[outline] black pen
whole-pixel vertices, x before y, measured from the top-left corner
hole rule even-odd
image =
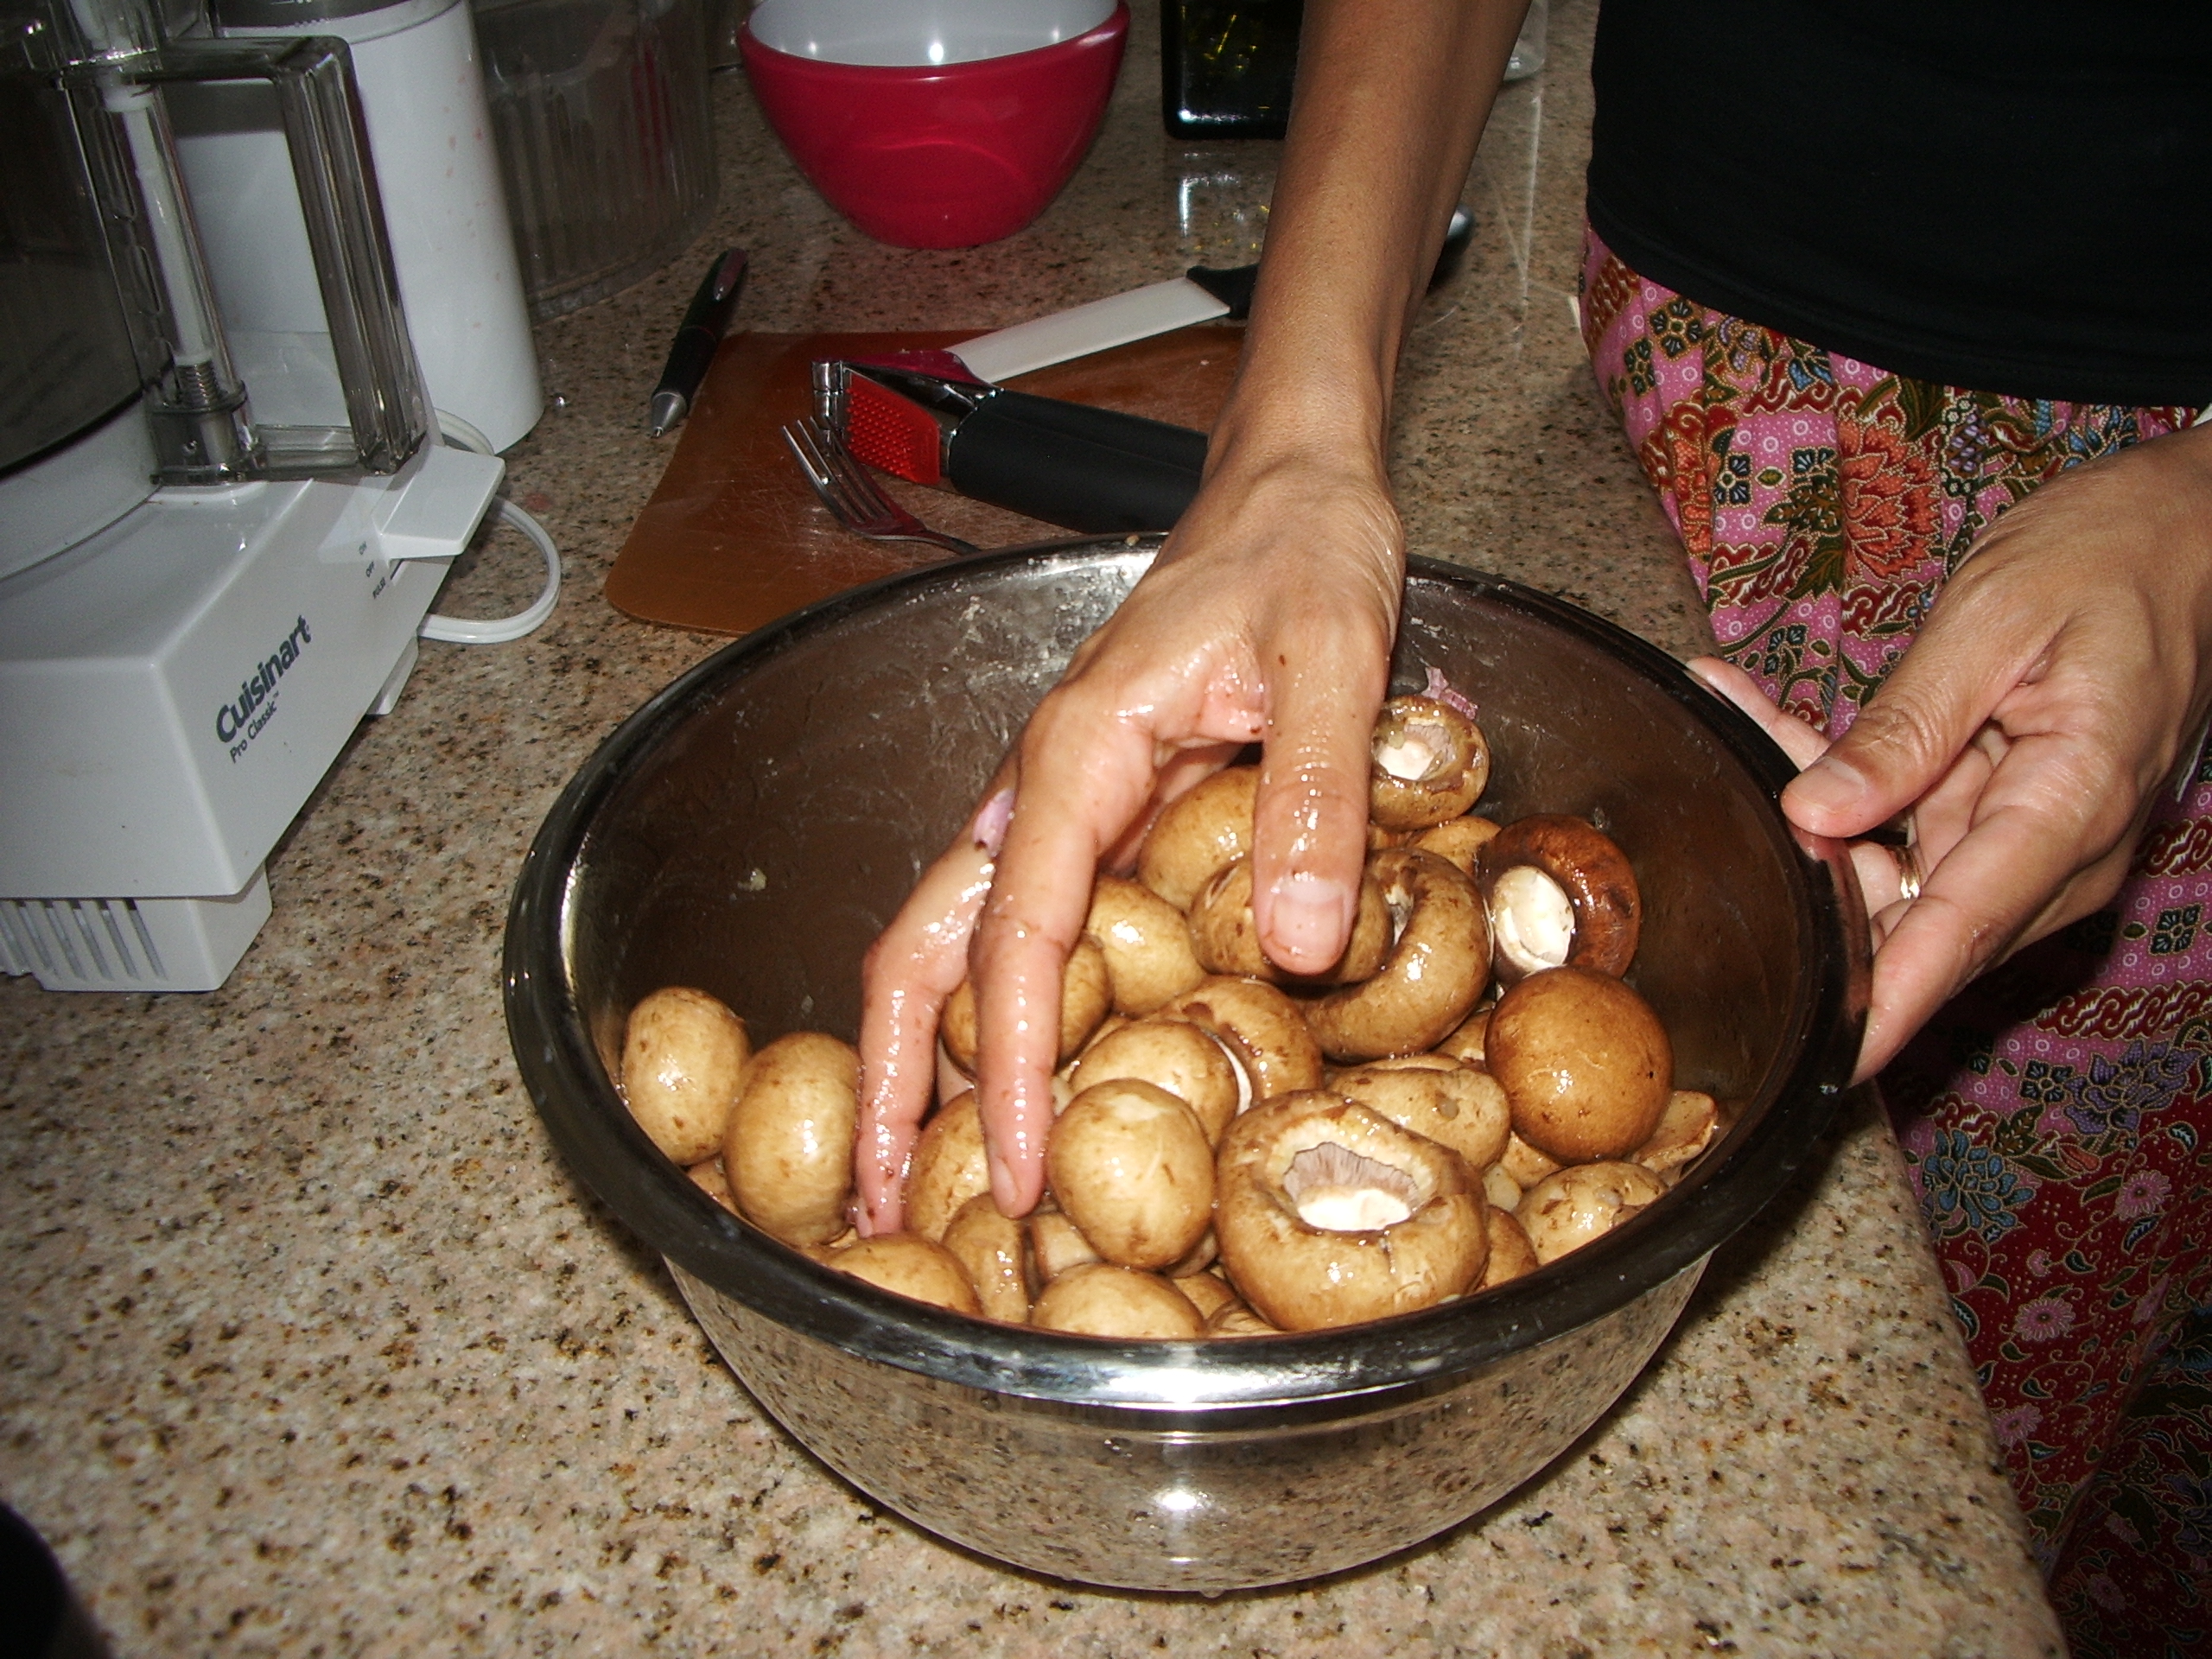
[[[747,270],[747,257],[742,249],[729,249],[715,258],[694,296],[672,342],[664,372],[649,403],[649,434],[657,438],[685,418],[728,327]]]

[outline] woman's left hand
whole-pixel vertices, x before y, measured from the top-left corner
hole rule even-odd
[[[1993,963],[2106,903],[2120,888],[2158,792],[2194,754],[2212,698],[2212,426],[2172,435],[2075,467],[2001,516],[1952,576],[1916,640],[1846,735],[1833,744],[1775,707],[1745,673],[1714,658],[1692,667],[1764,725],[1803,770],[1782,797],[1786,815],[1808,832],[1848,840],[1912,808],[1924,883],[1916,899],[1902,896],[1898,863],[1885,849],[1861,843],[1853,854],[1876,931],[1872,999],[1857,1077],[1878,1072],[1945,1001]]]

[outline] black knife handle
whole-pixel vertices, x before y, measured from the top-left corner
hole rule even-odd
[[[1198,491],[1208,439],[1202,432],[1111,410],[1002,390],[963,419],[947,443],[944,475],[953,487],[966,495],[1086,534],[1162,531],[1172,528]]]

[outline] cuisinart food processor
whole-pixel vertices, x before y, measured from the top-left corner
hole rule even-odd
[[[34,973],[48,989],[210,989],[222,983],[270,912],[265,859],[364,715],[387,711],[415,664],[418,632],[448,565],[472,537],[503,474],[499,460],[440,444],[439,418],[492,449],[514,442],[537,418],[539,391],[466,6],[453,0],[0,0],[0,972]]]

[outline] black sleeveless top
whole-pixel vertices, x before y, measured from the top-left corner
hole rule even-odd
[[[1597,106],[1587,205],[1596,231],[1630,267],[1688,297],[1885,369],[1969,389],[2077,401],[2147,404],[2212,404],[2212,0],[1603,0],[1592,72]]]

